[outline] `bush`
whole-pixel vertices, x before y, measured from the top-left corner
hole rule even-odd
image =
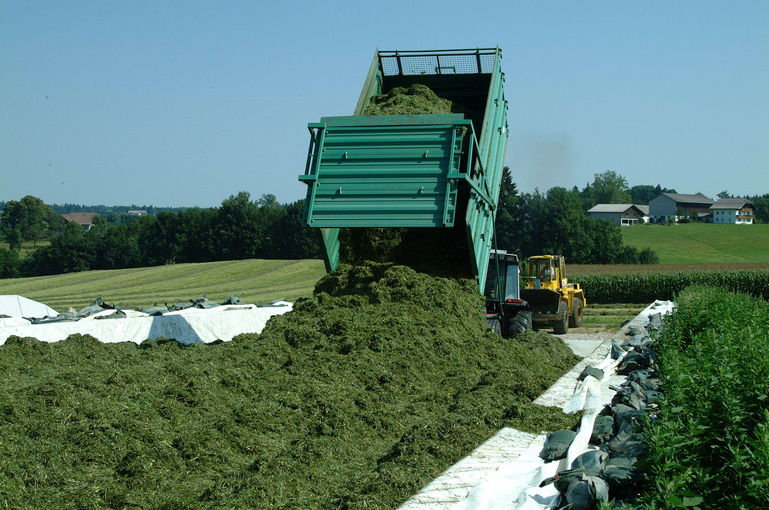
[[[659,372],[665,395],[656,418],[646,430],[651,449],[645,467],[648,486],[640,501],[650,508],[678,508],[701,500],[698,508],[763,508],[769,498],[769,355],[769,331],[769,305],[762,299],[712,288],[697,287],[685,289],[677,298],[677,310],[665,323],[665,332],[656,344],[659,354]]]
[[[20,276],[20,263],[18,250],[6,248],[0,248],[0,278],[12,278]]]

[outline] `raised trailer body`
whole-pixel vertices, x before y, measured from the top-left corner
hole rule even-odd
[[[337,268],[345,252],[339,237],[340,229],[379,228],[420,229],[417,238],[428,239],[435,249],[461,251],[463,272],[475,278],[480,290],[484,288],[493,236],[495,215],[507,142],[507,103],[504,97],[500,48],[490,49],[424,51],[376,51],[353,116],[321,118],[320,122],[309,124],[311,138],[305,173],[298,178],[308,185],[305,207],[305,225],[321,229],[326,267],[330,271]],[[395,88],[417,83],[427,85],[439,96],[461,104],[466,113],[380,116],[362,115],[371,99]]]

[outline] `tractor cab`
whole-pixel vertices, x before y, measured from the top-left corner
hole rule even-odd
[[[519,262],[517,255],[501,250],[491,250],[484,295],[486,299],[486,317],[492,329],[499,334],[507,338],[513,337],[531,328],[531,318],[526,301],[522,300],[520,296],[521,284]]]

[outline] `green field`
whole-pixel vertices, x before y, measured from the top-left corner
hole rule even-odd
[[[688,264],[748,262],[769,262],[769,225],[721,225],[701,223],[667,225],[644,225],[621,228],[625,244],[639,249],[650,248],[657,253],[662,264]]]
[[[65,311],[70,307],[79,309],[91,303],[95,297],[101,297],[109,303],[118,305],[124,308],[138,308],[158,303],[173,303],[205,296],[211,300],[220,302],[228,296],[235,295],[245,302],[262,303],[281,298],[289,300],[310,295],[316,282],[324,273],[323,263],[319,260],[270,260],[250,259],[234,261],[182,264],[117,270],[90,271],[49,276],[0,280],[0,295],[15,294],[42,302],[59,311]]]

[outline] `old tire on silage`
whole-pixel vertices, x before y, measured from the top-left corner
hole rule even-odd
[[[574,298],[573,303],[573,308],[572,313],[569,317],[569,321],[568,326],[574,328],[579,327],[581,324],[583,307],[582,300],[578,298]]]
[[[559,310],[558,312],[559,318],[551,323],[555,334],[564,334],[568,332],[569,323],[568,308],[566,302],[561,301],[559,305]]]

